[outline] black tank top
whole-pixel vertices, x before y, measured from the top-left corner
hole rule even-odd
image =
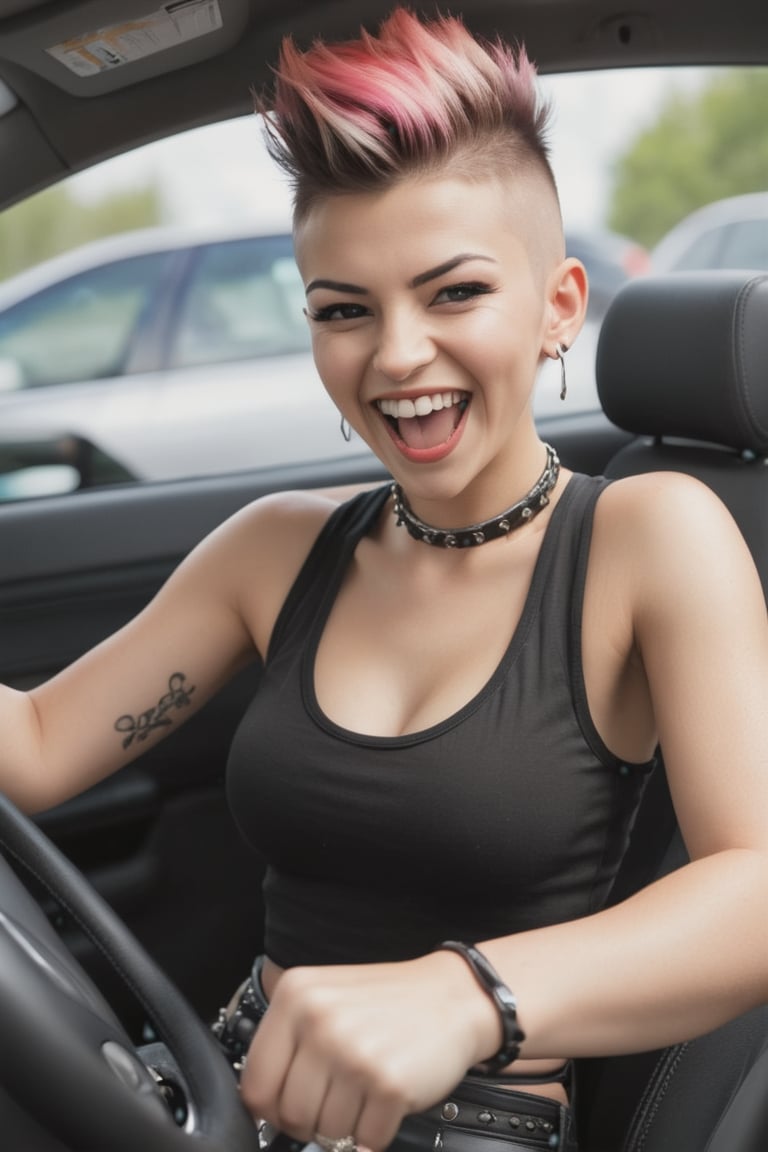
[[[322,713],[314,693],[314,665],[320,637],[357,542],[375,524],[388,497],[388,487],[361,494],[335,511],[319,534],[278,616],[258,691],[234,738],[228,768],[228,794],[235,821],[268,863],[264,884],[266,953],[281,966],[397,960],[422,955],[444,939],[483,940],[585,916],[603,906],[618,868],[651,762],[632,766],[612,755],[598,735],[587,708],[580,649],[582,605],[594,507],[606,480],[574,475],[552,511],[519,623],[498,668],[484,688],[454,715],[429,729],[397,737],[365,736],[337,726]]]

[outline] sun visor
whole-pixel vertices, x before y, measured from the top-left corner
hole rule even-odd
[[[118,0],[67,5],[58,16],[51,16],[47,8],[45,24],[37,29],[34,12],[25,24],[4,35],[3,56],[77,97],[98,96],[169,71],[179,69],[214,56],[236,44],[248,24],[249,0],[173,0],[166,4]]]

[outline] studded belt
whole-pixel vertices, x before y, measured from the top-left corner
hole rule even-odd
[[[515,1089],[501,1088],[470,1077],[460,1083],[448,1099],[428,1110],[405,1119],[390,1152],[418,1152],[429,1148],[446,1152],[511,1152],[556,1149],[560,1152],[578,1152],[572,1110],[550,1099]]]

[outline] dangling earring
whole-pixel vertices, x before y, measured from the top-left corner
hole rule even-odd
[[[556,357],[560,360],[561,380],[560,398],[563,402],[566,398],[567,392],[566,369],[564,354],[568,351],[567,345],[560,343],[556,345]]]
[[[351,430],[348,422],[343,415],[341,415],[340,426],[341,434],[346,442],[351,442]]]

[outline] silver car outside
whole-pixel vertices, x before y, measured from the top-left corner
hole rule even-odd
[[[758,270],[768,270],[768,191],[732,197],[713,202],[688,215],[667,233],[652,251],[651,266],[654,272],[690,271],[723,268],[754,268]]]

